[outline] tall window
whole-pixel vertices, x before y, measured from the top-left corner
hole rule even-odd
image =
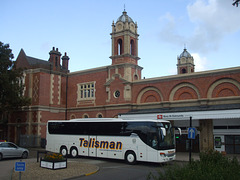
[[[122,39],[118,39],[118,55],[121,55],[123,53],[122,50]]]
[[[22,73],[24,74],[22,76],[18,78],[18,82],[20,87],[23,87],[21,91],[19,93],[20,96],[24,96],[26,89],[25,83],[26,73]]]
[[[58,57],[55,57],[55,66],[58,66]]]
[[[90,100],[95,98],[95,82],[87,82],[89,83],[84,83],[78,84],[78,100]]]
[[[130,43],[130,53],[131,55],[135,55],[134,49],[135,51],[134,44],[134,40],[131,40]]]

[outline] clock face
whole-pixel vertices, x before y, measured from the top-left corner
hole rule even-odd
[[[120,91],[118,90],[117,89],[114,93],[114,97],[116,98],[120,97]]]
[[[131,31],[134,32],[135,28],[133,24],[134,23],[131,23],[130,28]]]
[[[117,30],[119,30],[119,31],[123,29],[121,28],[123,28],[121,23],[120,22],[117,26]]]

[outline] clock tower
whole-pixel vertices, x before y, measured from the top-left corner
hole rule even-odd
[[[120,64],[124,63],[128,63],[132,64],[137,65],[140,58],[138,56],[138,39],[137,28],[137,23],[133,21],[131,17],[128,16],[126,10],[125,12],[125,8],[121,15],[117,20],[115,24],[113,20],[112,27],[112,33],[110,34],[112,39],[112,56],[110,57],[112,60],[112,65]]]

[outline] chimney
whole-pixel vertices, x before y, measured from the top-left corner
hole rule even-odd
[[[60,62],[61,54],[62,53],[58,52],[58,48],[57,47],[55,51],[55,47],[53,47],[53,48],[49,53],[50,57],[49,60],[52,65],[53,70],[59,70],[61,69]]]
[[[66,51],[64,55],[62,58],[62,69],[68,71],[68,67],[69,59],[71,58],[68,57]]]

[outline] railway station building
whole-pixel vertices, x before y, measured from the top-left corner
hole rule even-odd
[[[33,103],[28,107],[23,107],[21,111],[12,114],[8,124],[8,129],[7,136],[9,141],[15,142],[23,146],[44,146],[46,142],[46,125],[49,120],[67,120],[77,118],[110,118],[115,117],[156,119],[160,117],[167,117],[174,125],[182,128],[183,132],[182,137],[176,140],[177,144],[177,151],[187,151],[187,129],[189,126],[189,117],[192,115],[193,125],[198,130],[196,138],[193,142],[193,151],[198,152],[208,149],[214,149],[228,153],[240,153],[240,67],[235,67],[199,72],[195,72],[194,59],[187,49],[179,50],[179,54],[177,58],[172,60],[177,62],[177,74],[167,76],[152,78],[143,78],[141,74],[143,67],[139,66],[138,45],[139,36],[138,31],[138,26],[128,14],[125,9],[117,20],[112,23],[111,42],[112,49],[109,65],[74,72],[70,72],[68,67],[71,60],[66,53],[62,54],[58,48],[53,47],[50,51],[48,60],[44,60],[29,56],[22,48],[16,60],[18,67],[25,69],[22,81],[25,85],[24,95],[30,97]]]

